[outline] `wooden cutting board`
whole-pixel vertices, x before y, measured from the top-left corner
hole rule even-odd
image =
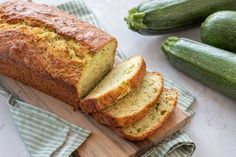
[[[188,118],[182,110],[177,107],[165,125],[158,130],[156,134],[143,141],[139,142],[131,142],[120,137],[107,127],[99,124],[95,122],[92,118],[87,115],[83,114],[79,111],[74,112],[70,106],[56,99],[41,92],[30,87],[24,85],[17,81],[11,79],[4,76],[0,75],[0,80],[4,86],[18,98],[26,102],[56,114],[66,120],[85,128],[89,129],[92,133],[90,137],[86,141],[76,152],[77,156],[85,157],[118,157],[139,156],[147,150],[155,145],[159,143],[167,137],[176,132],[186,124]]]

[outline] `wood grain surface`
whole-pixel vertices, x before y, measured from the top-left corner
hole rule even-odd
[[[2,83],[15,97],[33,105],[46,110],[55,114],[70,122],[78,125],[85,128],[89,129],[92,133],[90,137],[86,141],[77,151],[76,154],[83,157],[116,157],[139,156],[147,150],[155,145],[159,143],[167,137],[176,132],[186,124],[188,118],[182,110],[177,107],[165,125],[158,130],[156,134],[143,141],[137,142],[131,142],[120,137],[113,131],[107,127],[99,124],[94,121],[90,116],[84,114],[79,111],[74,112],[70,106],[60,101],[37,90],[30,87],[26,86],[19,82],[11,79],[7,77],[0,75],[0,80]]]

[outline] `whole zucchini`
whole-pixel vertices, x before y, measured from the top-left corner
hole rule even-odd
[[[236,0],[149,0],[142,2],[139,6],[134,8],[129,11],[129,15],[125,19],[126,23],[127,21],[128,26],[131,30],[136,31],[142,34],[151,35],[167,33],[181,29],[187,26],[202,22],[204,21],[207,16],[217,11],[224,10],[236,10]]]
[[[234,52],[236,52],[236,12],[234,11],[219,11],[221,12],[217,12],[209,16],[202,25],[201,28],[201,39],[204,43],[220,48]]]
[[[162,49],[164,53],[171,63],[177,68],[181,71],[195,79],[214,89],[215,89],[236,100],[236,55],[230,52],[217,48],[204,44],[190,40],[182,38],[173,37],[169,37],[162,45]]]

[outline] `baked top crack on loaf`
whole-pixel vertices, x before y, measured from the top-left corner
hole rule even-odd
[[[92,92],[83,99],[80,103],[80,107],[83,111],[88,113],[93,112],[99,111],[113,105],[113,102],[118,101],[116,100],[120,99],[132,90],[139,86],[143,79],[146,74],[146,66],[144,60],[141,56],[136,56],[122,62],[114,67],[102,81],[94,88]]]
[[[130,126],[120,127],[115,129],[116,132],[123,137],[133,141],[142,140],[148,137],[157,132],[157,131],[167,120],[170,116],[171,114],[174,110],[176,106],[178,95],[178,94],[177,90],[173,89],[163,89],[163,91],[157,104],[153,105],[149,110],[145,117],[136,123]]]
[[[138,88],[131,91],[125,96],[117,101],[109,107],[99,112],[95,112],[93,113],[93,117],[99,122],[103,124],[106,124],[112,127],[123,126],[128,126],[138,121],[144,117],[149,110],[158,100],[163,88],[163,79],[160,73],[147,73],[143,81],[138,87]]]
[[[22,82],[57,98],[78,108],[80,99],[86,96],[105,76],[109,72],[113,66],[117,44],[116,39],[103,31],[85,22],[80,20],[75,17],[57,9],[46,5],[42,5],[23,1],[6,1],[0,5],[0,73]]]

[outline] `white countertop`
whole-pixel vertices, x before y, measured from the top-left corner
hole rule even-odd
[[[85,0],[87,5],[93,10],[101,22],[105,27],[107,31],[118,39],[119,46],[127,56],[141,55],[145,58],[148,68],[153,70],[162,72],[165,76],[182,85],[194,95],[196,96],[197,100],[191,109],[196,113],[190,122],[184,129],[194,141],[197,147],[193,157],[229,157],[236,156],[236,102],[216,92],[188,77],[171,66],[159,48],[162,41],[164,41],[168,35],[156,36],[143,36],[129,30],[126,25],[123,19],[127,14],[128,9],[135,6],[143,0],[129,0],[131,1],[123,0]],[[11,118],[8,114],[7,109],[0,101],[0,156],[6,157],[7,154],[12,157],[9,153],[9,147],[14,148],[14,152],[20,157],[25,155],[24,147],[20,146],[21,144],[20,138],[16,136],[14,127],[10,127],[11,123]],[[199,34],[199,28],[192,29],[172,34],[176,36],[184,37],[200,41]],[[67,1],[65,0],[49,1],[43,0],[35,0],[35,2],[45,2],[49,4],[56,4]]]

